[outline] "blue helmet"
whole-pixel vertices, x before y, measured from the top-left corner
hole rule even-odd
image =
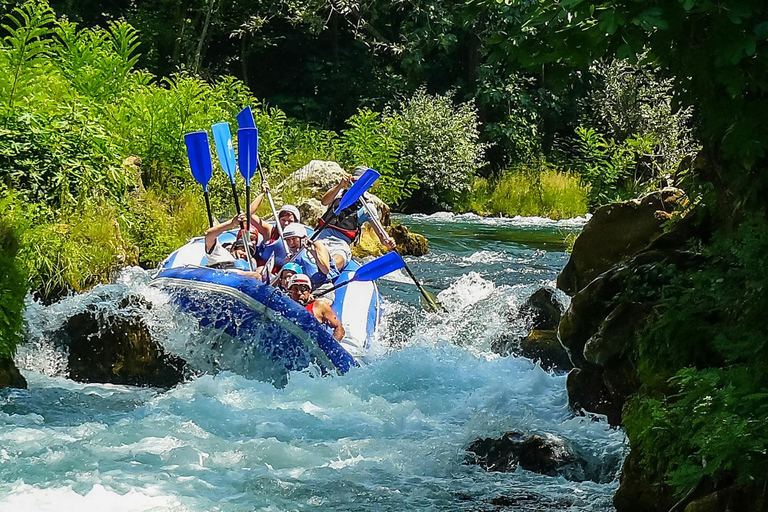
[[[285,270],[289,270],[294,272],[297,274],[303,273],[301,268],[297,263],[293,262],[289,262],[282,267],[281,272]]]

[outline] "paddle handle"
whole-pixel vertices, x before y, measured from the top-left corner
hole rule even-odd
[[[236,186],[234,179],[234,178],[231,181],[231,187],[233,194],[234,201],[236,208],[236,210],[238,214],[242,213],[237,193]]]
[[[275,226],[278,231],[279,236],[287,255],[289,249],[284,238],[282,227],[280,223],[277,211],[275,207],[271,191],[268,186],[266,193],[267,197],[275,222]],[[262,183],[267,183],[266,177],[261,165],[260,160],[257,155],[257,167],[259,171]]]
[[[213,225],[213,220],[212,211],[210,203],[209,194],[207,190],[204,190],[204,196],[207,213],[208,220],[209,224],[209,228],[214,226]]]
[[[315,296],[315,297],[319,297],[323,296],[340,288],[353,282],[354,278],[341,283],[336,285],[328,289],[323,291]]]
[[[246,185],[246,206],[248,210],[246,214],[246,228],[248,233],[250,233],[251,218],[250,205],[250,197],[251,189],[249,181]]]
[[[254,266],[251,255],[250,228],[249,223],[247,218],[248,228],[244,222],[239,223],[242,232],[244,243],[246,247],[246,257],[249,268],[252,272],[254,270]],[[240,206],[234,179],[232,179],[231,184],[236,210],[238,214],[242,213]]]

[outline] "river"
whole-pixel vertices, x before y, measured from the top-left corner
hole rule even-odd
[[[621,458],[625,450],[625,435],[598,418],[575,416],[568,410],[564,374],[549,373],[525,358],[495,356],[489,348],[500,332],[525,330],[515,311],[540,285],[551,285],[567,260],[562,241],[566,234],[579,232],[585,220],[490,219],[441,213],[430,216],[404,216],[396,218],[431,239],[431,254],[421,258],[407,258],[412,269],[445,305],[449,313],[434,315],[420,310],[417,291],[403,272],[389,276],[378,283],[386,302],[385,321],[372,362],[341,377],[323,378],[312,372],[297,373],[280,389],[230,371],[196,377],[167,391],[123,386],[75,383],[62,374],[64,357],[51,336],[66,318],[97,302],[117,301],[128,293],[144,293],[155,304],[149,320],[170,346],[189,345],[188,325],[172,311],[160,292],[147,287],[148,272],[128,268],[114,283],[47,307],[28,301],[26,316],[29,342],[18,351],[17,361],[29,383],[29,390],[0,390],[0,511],[129,511],[228,512],[307,510],[401,511],[406,510],[477,511],[609,511],[617,483],[615,466],[597,481],[573,482],[561,476],[545,476],[520,469],[511,473],[489,472],[466,463],[466,447],[478,437],[497,437],[509,430],[558,436],[598,461]]]

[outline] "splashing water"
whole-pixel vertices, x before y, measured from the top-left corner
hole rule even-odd
[[[612,510],[616,466],[607,464],[599,481],[574,482],[519,469],[511,474],[488,472],[466,462],[466,447],[479,437],[498,437],[507,430],[555,435],[589,455],[595,462],[620,459],[624,449],[624,434],[596,418],[574,416],[567,407],[564,375],[548,373],[526,359],[492,355],[490,345],[499,333],[525,329],[516,309],[541,285],[551,285],[568,257],[562,253],[561,232],[578,230],[582,223],[508,219],[488,219],[442,214],[430,217],[412,216],[400,220],[430,237],[432,253],[422,258],[407,258],[413,270],[446,306],[447,314],[428,314],[418,307],[418,293],[404,274],[395,274],[379,282],[387,306],[373,363],[334,378],[321,378],[315,370],[292,374],[286,386],[280,389],[222,365],[205,367],[206,375],[194,377],[168,391],[99,384],[79,384],[66,378],[66,353],[53,334],[68,318],[89,308],[113,309],[128,295],[143,295],[151,305],[131,305],[168,350],[189,357],[197,350],[207,354],[197,361],[223,356],[207,351],[205,335],[188,319],[175,313],[161,292],[147,286],[149,274],[139,269],[127,269],[117,282],[46,307],[30,301],[27,309],[28,343],[19,350],[17,361],[29,382],[29,389],[0,391],[0,510],[220,511],[345,510],[399,511],[404,510]]]

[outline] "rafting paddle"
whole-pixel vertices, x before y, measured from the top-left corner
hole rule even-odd
[[[236,166],[234,149],[229,124],[225,122],[212,125],[212,129],[217,153],[221,167],[229,178],[232,190],[237,213],[242,213],[240,206],[235,183]],[[249,267],[252,271],[254,267],[251,258],[251,247],[249,227],[247,227],[241,223],[240,227],[244,232],[243,237],[247,247],[246,254]]]
[[[184,138],[191,170],[194,178],[203,188],[209,224],[209,228],[213,226],[213,219],[207,186],[212,175],[212,162],[209,145],[208,136],[205,131],[186,133]]]
[[[283,243],[286,253],[290,251],[284,240],[282,229],[272,195],[270,190],[258,156],[258,151],[256,151],[256,162],[262,182],[267,184],[266,193],[267,197],[273,216],[278,234]],[[237,114],[238,125],[240,129],[247,128],[256,128],[255,123],[250,106],[247,106]],[[257,150],[258,148],[258,136],[257,138]],[[249,207],[249,216],[250,214],[250,205]]]
[[[250,195],[251,189],[250,182],[257,166],[258,144],[258,130],[255,128],[240,128],[237,133],[238,137],[238,160],[240,172],[244,178],[246,183],[247,223],[248,230],[250,231],[251,214],[250,209]]]
[[[342,283],[334,285],[333,287],[316,295],[316,297],[322,296],[350,283],[354,281],[371,281],[379,278],[405,266],[405,262],[399,254],[393,251],[364,265],[357,270],[352,278]]]
[[[403,266],[410,277],[418,289],[421,295],[421,302],[423,307],[428,311],[434,313],[445,311],[445,309],[434,294],[426,290],[416,278],[415,276],[403,259]],[[371,222],[375,224],[377,228],[380,232],[386,232],[380,222],[377,215],[372,212],[364,199],[362,202],[365,209]],[[388,254],[398,253],[394,250]]]

